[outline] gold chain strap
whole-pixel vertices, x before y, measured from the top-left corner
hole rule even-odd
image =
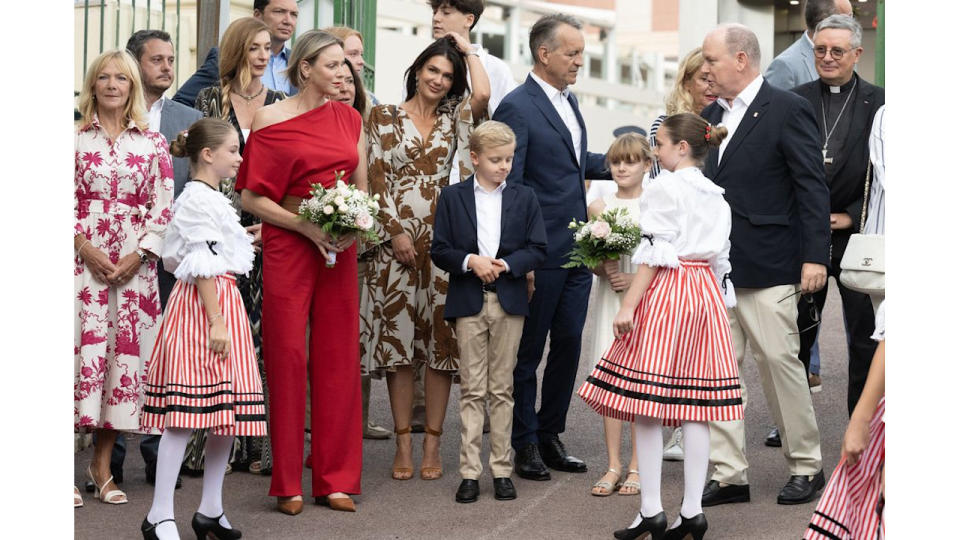
[[[865,179],[865,185],[861,215],[861,221],[860,234],[864,232],[867,211],[868,207],[870,183],[872,167],[872,161],[868,160],[868,166]]]

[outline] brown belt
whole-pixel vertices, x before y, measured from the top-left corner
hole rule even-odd
[[[299,214],[299,208],[300,204],[304,199],[300,197],[293,196],[287,195],[280,201],[280,206],[285,209],[295,214]]]

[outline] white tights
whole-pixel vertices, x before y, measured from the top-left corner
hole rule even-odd
[[[158,450],[156,481],[152,505],[146,519],[151,523],[174,517],[174,490],[186,447],[193,430],[180,428],[166,428],[162,434]],[[202,498],[198,512],[208,517],[215,518],[223,514],[222,499],[222,488],[228,459],[233,442],[233,436],[221,436],[208,433],[205,449],[205,456]],[[156,533],[161,540],[179,539],[176,524],[172,522],[165,522],[156,527]],[[231,528],[225,516],[218,520],[223,527]]]
[[[637,526],[644,517],[652,517],[663,511],[660,488],[663,444],[662,421],[656,418],[641,416],[636,416],[633,424],[635,449],[638,460],[641,508],[630,528]],[[709,425],[704,422],[683,422],[684,450],[684,496],[680,514],[688,518],[693,517],[702,512],[701,499],[708,468],[709,450]],[[680,521],[679,517],[673,527],[677,526]]]

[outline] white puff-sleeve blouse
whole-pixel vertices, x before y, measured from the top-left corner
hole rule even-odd
[[[690,167],[671,172],[664,170],[645,187],[639,202],[640,226],[644,234],[644,239],[633,253],[632,263],[654,266],[678,267],[680,259],[708,261],[720,285],[726,307],[736,306],[734,289],[729,277],[731,266],[729,260],[731,221],[730,208],[723,196],[724,190],[706,178],[698,168]]]
[[[196,278],[208,278],[226,274],[247,274],[252,268],[255,255],[252,243],[253,238],[240,223],[239,215],[226,197],[218,191],[201,182],[189,182],[174,203],[174,216],[167,230],[161,255],[165,269],[173,273],[178,280],[193,283]]]

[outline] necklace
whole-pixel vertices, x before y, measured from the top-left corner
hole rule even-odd
[[[833,164],[833,158],[827,158],[827,148],[829,140],[838,124],[852,95],[856,91],[857,81],[855,80],[853,85],[850,90],[832,127],[827,131],[827,120],[825,108],[823,99],[821,102],[821,107],[823,118],[824,132],[826,133],[822,151],[824,164]]]
[[[260,90],[255,94],[249,96],[239,92],[235,94],[244,99],[248,102],[258,97],[263,93],[265,89],[265,85],[261,84]]]
[[[186,182],[196,182],[201,184],[211,189],[211,190],[218,191],[218,190],[209,184],[202,180],[196,179],[191,179]]]

